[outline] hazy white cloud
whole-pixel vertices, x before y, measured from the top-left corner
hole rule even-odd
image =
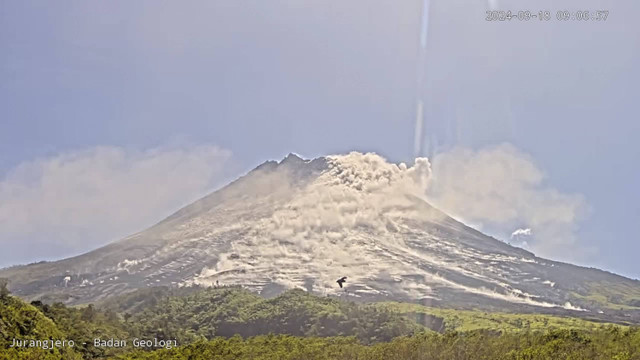
[[[214,146],[190,146],[155,148],[141,151],[116,147],[105,146],[70,152],[23,163],[8,172],[0,181],[0,241],[15,249],[32,246],[39,242],[55,248],[56,243],[63,247],[87,250],[149,226],[191,201],[209,191],[223,179],[225,166],[229,162],[230,152]]]
[[[524,229],[520,228],[512,232],[510,236],[511,241],[510,244],[529,250],[531,250],[531,249],[527,240],[524,240],[532,235],[532,230],[529,228]]]
[[[429,201],[447,213],[481,230],[490,231],[496,235],[507,237],[516,228],[531,229],[529,244],[531,248],[537,255],[555,258],[573,259],[585,254],[577,247],[575,232],[580,221],[588,211],[588,206],[583,196],[579,194],[566,194],[546,185],[544,173],[538,168],[530,157],[509,144],[498,145],[477,151],[459,148],[437,155],[433,162],[433,175],[427,192]]]
[[[517,237],[520,236],[531,236],[532,234],[532,232],[530,228],[525,228],[527,229],[518,228],[520,229],[517,229],[511,233],[511,238]]]

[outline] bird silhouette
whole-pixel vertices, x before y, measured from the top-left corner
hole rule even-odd
[[[339,283],[340,288],[343,288],[343,283],[345,283],[347,278],[346,276],[343,277],[337,280],[338,285]]]

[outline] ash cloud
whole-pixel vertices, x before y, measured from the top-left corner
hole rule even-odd
[[[570,194],[564,193],[546,184],[544,172],[537,167],[532,158],[508,143],[475,151],[463,148],[457,148],[445,153],[438,154],[433,161],[433,174],[430,185],[427,190],[427,198],[435,206],[452,216],[480,230],[502,238],[508,238],[514,228],[526,227],[512,234],[528,235],[528,245],[537,255],[557,259],[579,261],[589,254],[589,250],[579,246],[575,231],[590,209],[582,194]]]

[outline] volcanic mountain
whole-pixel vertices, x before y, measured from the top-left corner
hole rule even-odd
[[[148,229],[83,255],[59,261],[12,267],[0,271],[0,277],[9,278],[12,293],[30,300],[61,301],[68,303],[87,303],[150,286],[213,286],[240,285],[267,296],[292,288],[302,288],[321,295],[345,297],[354,300],[391,300],[421,302],[435,306],[492,310],[561,313],[618,321],[636,322],[640,320],[640,282],[599,270],[547,260],[476,231],[430,205],[423,195],[431,173],[428,159],[418,158],[411,166],[389,163],[378,155],[355,153],[304,160],[292,154],[279,162],[268,161],[232,183],[184,208]],[[337,286],[336,280],[347,275],[344,290]]]

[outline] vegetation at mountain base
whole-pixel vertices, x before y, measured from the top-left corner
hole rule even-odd
[[[521,314],[494,312],[487,312],[476,310],[461,310],[430,307],[417,304],[392,302],[384,302],[375,304],[384,309],[401,313],[421,324],[420,319],[424,319],[423,314],[444,319],[444,331],[453,331],[464,332],[476,330],[491,330],[505,332],[517,332],[533,330],[565,329],[594,330],[618,325],[600,322],[590,321],[575,317],[540,314]]]
[[[114,355],[125,350],[117,348],[94,347],[93,342],[95,338],[108,339],[128,339],[131,334],[126,324],[115,312],[108,310],[102,310],[98,309],[92,304],[82,307],[68,307],[60,303],[55,303],[51,305],[41,303],[40,301],[35,301],[30,304],[39,309],[43,314],[54,322],[59,330],[64,334],[64,338],[75,340],[75,345],[74,349],[86,357],[93,358]]]
[[[636,310],[640,309],[640,289],[636,286],[624,283],[591,282],[586,285],[584,289],[576,290],[570,294],[588,305],[602,307],[607,309],[626,310]]]
[[[291,290],[273,299],[265,299],[249,291],[237,288],[209,288],[183,296],[171,296],[155,301],[155,305],[150,306],[130,317],[129,325],[133,334],[150,336],[160,339],[177,339],[179,343],[186,343],[201,339],[210,339],[216,336],[230,337],[237,334],[246,337],[269,333],[302,336],[353,336],[363,343],[388,341],[397,336],[413,334],[425,328],[396,312],[384,309],[372,304],[360,304],[315,296],[299,289]]]
[[[0,359],[15,359],[19,358],[32,359],[81,359],[80,354],[70,348],[59,348],[49,349],[35,348],[23,349],[9,348],[13,343],[13,339],[30,340],[61,339],[69,339],[64,331],[60,330],[55,322],[43,314],[38,308],[8,294],[4,291],[0,296]]]
[[[397,303],[382,303],[364,304],[311,295],[301,290],[290,290],[274,298],[266,299],[241,288],[226,287],[222,288],[190,288],[184,289],[150,288],[115,297],[94,305],[69,307],[60,303],[48,304],[36,301],[29,304],[16,297],[0,292],[0,359],[93,359],[98,358],[139,359],[517,359],[640,359],[640,328],[592,322],[575,318],[534,314],[487,313],[479,311],[442,309],[413,304]],[[134,338],[176,340],[179,346],[169,349],[93,347],[93,338],[130,340]],[[49,348],[8,348],[14,339],[27,340],[74,340],[75,347]]]
[[[82,355],[86,358],[100,358],[113,356],[132,349],[93,347],[93,339],[144,339],[177,340],[179,345],[220,337],[239,335],[245,337],[271,333],[313,337],[350,336],[363,343],[388,341],[398,336],[416,333],[425,329],[398,313],[365,304],[359,304],[314,296],[300,290],[292,290],[272,299],[265,299],[246,290],[234,288],[177,291],[166,289],[147,289],[105,302],[98,307],[92,304],[82,307],[68,307],[60,303],[46,304],[36,300],[29,305],[15,297],[7,296],[2,299],[12,306],[2,306],[2,349],[8,348],[13,339],[73,339],[76,345],[69,353]],[[34,349],[13,349],[23,355],[43,351]],[[44,324],[33,328],[39,321]],[[54,350],[51,355],[57,356]]]
[[[511,360],[553,360],[562,359],[627,360],[640,358],[640,330],[636,328],[622,329],[618,327],[607,327],[596,331],[584,331],[572,329],[559,329],[547,331],[533,331],[500,334],[492,331],[476,331],[464,333],[454,332],[443,334],[431,332],[418,334],[408,337],[398,337],[389,342],[366,345],[361,344],[353,337],[326,338],[312,337],[294,337],[286,335],[275,335],[257,336],[244,340],[238,336],[230,338],[216,338],[208,342],[200,341],[175,349],[128,353],[117,358],[124,360],[134,359],[157,360],[163,359],[242,360],[326,360],[331,359],[354,360],[387,360],[396,359],[429,360],[443,359],[452,360],[478,360],[482,359]]]

